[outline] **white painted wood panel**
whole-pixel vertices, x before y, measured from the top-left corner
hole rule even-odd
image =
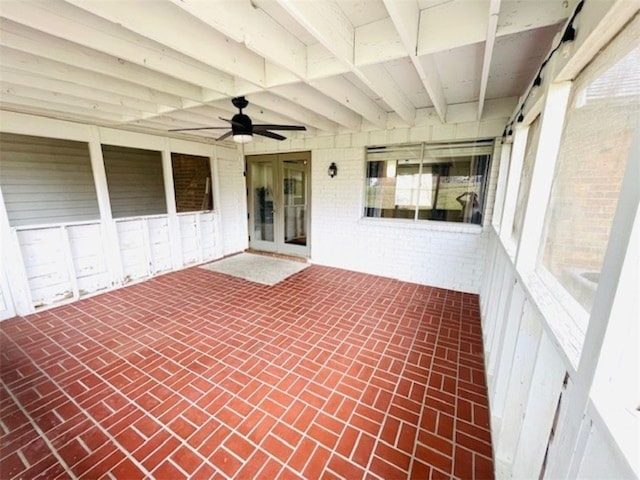
[[[79,296],[90,294],[108,288],[111,284],[109,271],[106,258],[104,235],[101,224],[90,224],[88,225],[74,225],[67,228],[69,247],[73,261]]]
[[[211,260],[217,257],[216,256],[215,225],[215,221],[214,214],[211,212],[200,214],[200,238],[202,253],[202,261]]]
[[[0,264],[2,268],[0,268],[0,321],[10,318],[14,317],[16,314],[12,299],[9,285],[6,278],[4,265],[2,265],[3,261],[0,258]]]
[[[22,256],[32,303],[35,308],[51,305],[63,301],[73,299],[108,288],[111,284],[105,253],[104,234],[99,223],[51,226],[46,228],[23,228],[15,231],[14,237]]]
[[[637,478],[631,467],[627,464],[623,456],[616,446],[609,433],[607,427],[597,413],[594,406],[590,405],[588,415],[586,419],[589,426],[584,454],[580,466],[577,477],[584,480],[619,479],[630,479]]]
[[[545,333],[542,338],[537,352],[535,364],[521,430],[519,436],[511,474],[513,478],[524,478],[532,476],[538,477],[541,470],[559,400],[566,371],[563,361],[549,337]]]
[[[508,387],[503,404],[503,409],[498,410],[497,405],[491,404],[492,428],[496,474],[496,478],[509,478],[516,452],[526,406],[526,401],[529,391],[542,330],[539,320],[534,311],[528,311],[523,317],[516,345],[513,361],[507,367],[507,374],[509,378]]]
[[[571,478],[633,478],[633,471],[591,402],[590,413],[586,411],[578,424],[566,425],[573,398],[584,393],[574,387],[572,376],[578,376],[554,336],[554,331],[548,324],[555,319],[543,316],[532,294],[531,286],[523,282],[497,233],[492,229],[486,264],[489,286],[481,291],[482,322],[485,340],[485,365],[487,369],[496,478],[555,478],[550,467],[571,461],[579,465]],[[579,434],[569,435],[566,431],[568,427]],[[515,278],[514,284],[504,280]]]
[[[171,245],[170,239],[168,217],[160,217],[158,218],[149,218],[147,222],[149,245],[150,254],[151,274],[157,274],[171,270],[172,266]]]
[[[142,219],[118,220],[116,226],[122,263],[123,273],[123,283],[128,283],[145,278],[150,276],[149,267],[149,252],[147,239],[148,235],[145,222]]]
[[[27,278],[34,307],[38,307],[52,304],[64,300],[73,298],[73,287],[70,272],[66,261],[64,231],[59,228],[47,228],[21,231],[16,231],[16,239],[23,256]]]
[[[201,256],[198,235],[199,226],[198,217],[196,214],[188,214],[184,215],[179,215],[180,223],[181,241],[184,266],[190,265],[200,262]]]

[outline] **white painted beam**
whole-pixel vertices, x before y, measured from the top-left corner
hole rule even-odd
[[[49,22],[57,22],[56,16],[45,14],[41,14],[34,8],[31,12],[28,4],[23,9],[30,13],[24,21],[30,23],[28,27],[4,20],[0,26],[0,45],[49,59],[72,66],[82,65],[83,69],[129,81],[180,97],[189,98],[198,101],[202,100],[202,89],[190,83],[169,76],[151,72],[146,68],[127,61],[117,53],[125,54],[125,50],[118,52],[119,42],[114,40],[112,44],[105,44],[104,50],[111,50],[112,54],[104,53],[73,43],[74,37],[69,31],[72,27],[65,25],[60,28],[53,28]],[[47,35],[33,29],[43,28],[52,32],[66,32],[67,40]],[[95,36],[91,43],[79,38],[75,39],[84,44],[93,43],[96,47],[99,37]],[[83,26],[83,35],[93,36],[89,29]],[[15,18],[24,16],[22,9],[18,9],[19,15],[12,16]]]
[[[350,72],[351,70],[345,63],[339,60],[326,48],[322,44],[318,42],[307,47],[307,77],[310,81]]]
[[[292,119],[296,122],[303,125],[325,131],[332,132],[336,132],[339,127],[337,123],[328,119],[314,111],[305,108],[298,104],[276,95],[266,92],[253,94],[250,98],[252,104],[280,113]]]
[[[0,46],[0,55],[3,67],[8,67],[21,74],[38,75],[75,86],[94,88],[105,92],[137,99],[141,101],[158,104],[159,111],[168,108],[182,108],[183,102],[180,97],[146,87],[124,80],[108,76],[33,55]],[[2,41],[2,35],[0,35],[0,44]]]
[[[489,15],[486,39],[484,51],[479,98],[478,120],[481,120],[483,111],[491,63],[496,36],[501,0],[490,0]]]
[[[355,72],[364,83],[375,92],[380,95],[381,100],[388,104],[392,109],[402,120],[412,126],[415,121],[416,109],[411,102],[401,90],[395,82],[391,75],[383,65],[377,64],[362,67],[360,70]]]
[[[311,82],[311,86],[336,101],[348,107],[379,128],[385,129],[387,125],[387,113],[359,89],[343,76],[336,76],[328,78],[322,79]]]
[[[315,38],[321,43],[338,59],[350,65],[354,65],[354,28],[344,13],[335,2],[312,2],[304,0],[278,0],[279,4],[301,25]]]
[[[355,43],[354,47],[355,55],[354,63],[359,66],[395,60],[406,56],[407,52],[406,48],[397,30],[396,26],[391,18],[386,18],[361,26],[355,29]],[[404,0],[401,2],[392,2],[400,7],[413,2]]]
[[[38,100],[49,103],[57,103],[72,107],[76,107],[91,111],[109,113],[116,115],[124,115],[129,117],[140,118],[142,115],[142,111],[129,108],[122,105],[118,106],[113,104],[97,101],[85,98],[27,86],[19,84],[7,82],[3,78],[0,82],[0,91],[2,95],[22,97],[27,99]]]
[[[318,91],[308,85],[302,84],[289,85],[273,88],[269,91],[292,102],[301,104],[336,123],[352,130],[359,130],[361,122],[361,117],[353,111],[334,101],[329,99]]]
[[[77,107],[55,102],[47,102],[40,100],[36,100],[7,93],[0,92],[0,109],[46,116],[62,119],[69,119],[101,123],[114,124],[122,124],[132,119],[126,118],[119,115]]]
[[[188,12],[196,18],[212,27],[216,30],[237,42],[245,45],[249,49],[295,75],[301,80],[306,78],[307,70],[306,65],[307,57],[305,45],[262,10],[253,6],[249,0],[236,0],[232,2],[225,2],[223,8],[212,8],[211,2],[200,0],[171,0],[174,4]]]
[[[99,89],[71,83],[67,81],[58,80],[28,73],[0,66],[0,81],[10,84],[33,88],[58,94],[66,95],[83,98],[94,101],[115,106],[120,106],[133,111],[155,113],[159,113],[159,106],[154,103],[105,91]]]
[[[278,0],[280,5],[324,47],[351,70],[362,81],[396,112],[401,119],[409,124],[413,124],[415,117],[415,108],[398,87],[383,67],[376,65],[360,68],[356,66],[354,53],[355,29],[337,3],[321,2],[310,2],[302,0]]]
[[[385,6],[390,15],[391,19],[419,77],[432,102],[432,103],[442,122],[446,123],[447,106],[436,64],[432,57],[428,55],[420,60],[417,55],[420,14],[419,6],[416,0],[408,0],[400,2],[393,0],[384,0]]]
[[[476,1],[447,2],[420,12],[419,28],[417,46],[417,55],[422,56],[484,41],[486,37],[488,19],[486,13],[489,8],[489,0],[474,0]]]
[[[236,42],[199,21],[194,21],[190,14],[170,3],[155,0],[151,13],[147,2],[133,2],[126,0],[113,0],[106,2],[99,2],[88,0],[68,0],[73,4],[106,20],[122,26],[135,33],[159,43],[226,74],[242,77],[255,84],[264,86],[264,62],[262,58]],[[202,80],[197,83],[213,90],[231,94],[231,78],[220,75],[213,86],[202,85]],[[149,20],[152,12],[152,21]]]

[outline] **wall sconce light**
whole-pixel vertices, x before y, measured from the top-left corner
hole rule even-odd
[[[332,162],[328,168],[328,175],[332,178],[336,176],[338,172],[338,169],[335,163],[336,162]]]

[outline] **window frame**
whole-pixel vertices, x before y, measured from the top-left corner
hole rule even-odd
[[[379,222],[383,224],[390,222],[398,222],[427,225],[441,225],[470,227],[474,231],[488,224],[487,214],[490,210],[489,206],[492,170],[497,150],[495,138],[481,138],[475,139],[444,142],[415,142],[404,144],[396,144],[374,145],[365,147],[364,158],[364,181],[363,198],[361,210],[361,221],[368,222]],[[392,160],[396,162],[396,170],[401,156],[399,154],[397,159],[369,159],[369,153],[378,149],[382,150],[388,148],[401,150],[406,147],[408,153],[413,148],[420,148],[420,154],[418,168],[418,175],[422,176],[424,165],[442,165],[444,161],[425,163],[429,150],[434,151],[447,148],[455,148],[457,144],[461,149],[472,145],[488,152],[463,155],[472,159],[483,157],[487,157],[482,176],[480,189],[481,197],[481,223],[447,220],[442,220],[430,218],[420,218],[420,195],[423,190],[422,186],[419,182],[417,199],[413,206],[413,217],[393,217],[371,216],[367,215],[367,209],[382,210],[376,207],[368,207],[369,187],[370,179],[380,177],[369,177],[369,163]],[[433,203],[433,208],[437,205],[438,200],[437,193]],[[397,195],[397,185],[394,183],[394,195]],[[456,159],[455,154],[445,158]],[[399,177],[394,171],[394,180]],[[464,227],[461,231],[465,231]]]

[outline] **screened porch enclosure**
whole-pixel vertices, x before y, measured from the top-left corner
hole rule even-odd
[[[640,277],[640,4],[633,0],[335,0],[241,0],[217,3],[173,0],[105,2],[79,0],[1,1],[0,9],[0,476],[154,478],[448,478],[631,479],[640,477],[639,295]],[[298,254],[312,265],[283,282],[267,287],[198,267],[254,247],[277,254]],[[234,135],[235,99],[245,96],[249,103],[243,111],[255,125],[291,125],[282,136]]]

